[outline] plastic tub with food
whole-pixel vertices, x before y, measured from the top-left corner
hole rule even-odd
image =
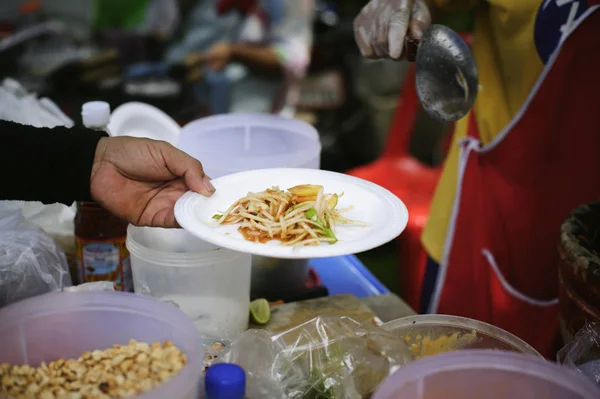
[[[394,320],[382,325],[383,329],[397,333],[409,346],[415,360],[424,357],[450,351],[468,349],[492,349],[513,352],[517,352],[542,357],[535,349],[519,338],[508,332],[492,325],[468,318],[446,315],[417,315]]]
[[[541,358],[515,353],[484,350],[466,350],[422,359],[402,367],[383,382],[374,394],[373,399],[514,399],[518,398],[553,399],[600,399],[600,390],[594,383],[575,371],[546,361]]]
[[[217,339],[232,339],[247,329],[249,314],[251,265],[251,256],[215,246],[199,239],[182,229],[168,229],[145,227],[137,227],[129,225],[126,244],[130,253],[135,292],[156,297],[175,304],[190,317],[199,332],[204,338]]]
[[[203,349],[194,326],[186,315],[173,306],[150,297],[120,292],[89,292],[56,292],[35,297],[15,303],[0,310],[0,397],[75,397],[77,393],[87,397],[117,398],[139,394],[138,399],[163,399],[198,398],[203,356]]]

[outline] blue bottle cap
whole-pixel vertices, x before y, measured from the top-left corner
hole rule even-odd
[[[246,375],[244,370],[236,364],[221,363],[211,366],[207,371],[205,377],[205,393],[207,399],[244,399],[245,395],[246,381]]]

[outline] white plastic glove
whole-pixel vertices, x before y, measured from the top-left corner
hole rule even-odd
[[[354,22],[355,39],[363,56],[375,59],[383,58],[400,59],[403,54],[404,45],[407,34],[416,40],[420,39],[431,22],[431,16],[425,0],[371,0],[361,11]]]

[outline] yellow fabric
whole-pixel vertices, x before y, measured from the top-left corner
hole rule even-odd
[[[476,120],[482,144],[487,144],[496,137],[516,114],[525,100],[543,68],[543,64],[535,48],[533,32],[536,14],[542,0],[479,0],[477,4],[475,26],[473,34],[473,53],[478,66],[481,87],[475,105]],[[458,141],[466,136],[467,116],[456,124],[452,145],[434,196],[427,225],[423,233],[422,242],[429,255],[436,261],[440,262],[456,189],[459,154]],[[471,5],[474,0],[432,0],[439,6]]]
[[[447,12],[456,12],[468,10],[477,5],[481,0],[426,0],[427,4],[435,10],[439,10]]]

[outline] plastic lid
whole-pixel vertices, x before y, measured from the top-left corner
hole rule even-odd
[[[243,399],[245,396],[246,378],[245,371],[239,366],[235,364],[221,363],[212,366],[207,370],[205,378],[205,393],[207,399]]]
[[[108,103],[100,101],[94,101],[83,104],[82,109],[82,117],[83,123],[86,127],[91,128],[103,128],[108,126],[110,119],[110,107]]]
[[[600,391],[594,383],[576,371],[547,361],[535,356],[492,350],[464,350],[424,358],[401,367],[393,374],[384,380],[375,393],[373,399],[490,399],[538,398],[551,399],[599,399]]]

